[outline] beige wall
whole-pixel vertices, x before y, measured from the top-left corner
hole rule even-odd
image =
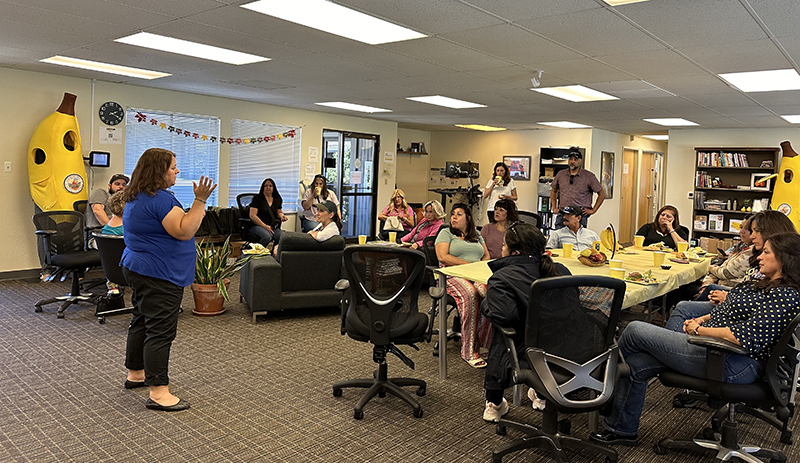
[[[13,172],[3,174],[0,184],[0,194],[4,199],[0,204],[0,239],[5,245],[0,248],[0,272],[37,268],[38,262],[34,229],[31,219],[35,207],[30,197],[27,172],[27,147],[35,127],[58,107],[64,92],[77,94],[76,113],[79,121],[84,152],[88,153],[94,140],[94,148],[112,152],[111,168],[95,168],[92,189],[104,186],[113,173],[124,171],[124,145],[98,145],[98,130],[102,125],[97,118],[97,109],[105,101],[116,101],[124,107],[134,107],[215,116],[221,118],[221,135],[230,134],[230,120],[235,118],[302,127],[301,176],[305,171],[309,147],[321,147],[323,129],[344,130],[381,135],[379,174],[378,204],[386,204],[393,189],[398,163],[384,164],[383,151],[395,151],[397,136],[397,123],[307,111],[187,93],[97,81],[93,88],[92,80],[71,78],[39,73],[0,68],[0,80],[3,84],[3,90],[0,94],[0,124],[6,133],[2,161],[12,161]],[[228,145],[220,145],[220,204],[227,204],[227,189],[229,154]]]
[[[397,154],[397,168],[398,174],[396,180],[397,187],[403,190],[406,195],[407,202],[424,203],[428,201],[429,176],[430,154]],[[398,136],[400,144],[404,151],[409,149],[411,142],[423,142],[428,153],[432,153],[431,138],[431,132],[426,131],[398,128]],[[385,207],[389,202],[385,204],[379,203],[380,207]],[[394,145],[396,150],[396,139]]]

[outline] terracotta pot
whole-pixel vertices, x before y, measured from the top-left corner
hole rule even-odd
[[[203,285],[192,283],[191,287],[193,294],[195,305],[193,313],[200,316],[213,316],[220,315],[225,312],[224,303],[224,298],[219,292],[217,285]],[[226,289],[229,288],[230,280],[225,278],[224,282]]]

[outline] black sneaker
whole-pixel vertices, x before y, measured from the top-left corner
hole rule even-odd
[[[638,434],[630,436],[625,436],[619,435],[607,430],[599,433],[591,433],[589,437],[590,440],[608,445],[619,445],[634,446],[638,444]]]

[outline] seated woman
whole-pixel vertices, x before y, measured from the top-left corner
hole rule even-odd
[[[397,234],[397,238],[402,238],[409,234],[411,230],[414,226],[415,216],[413,209],[404,200],[405,195],[402,189],[395,189],[389,203],[379,215],[378,219],[384,223],[380,236],[382,240],[387,241],[389,237],[389,231],[395,231]],[[397,217],[403,230],[386,230],[385,223],[389,217]]]
[[[666,205],[661,208],[656,215],[654,222],[645,224],[637,231],[636,235],[645,237],[644,242],[644,246],[661,242],[673,249],[677,249],[676,242],[688,242],[689,230],[685,227],[680,225],[678,211],[674,206]]]
[[[743,278],[743,282],[760,280],[763,276],[759,270],[759,264],[758,257],[763,250],[764,243],[773,235],[781,233],[795,233],[794,225],[784,214],[777,211],[762,211],[753,215],[748,223],[753,250],[749,262],[749,266]],[[723,302],[727,296],[727,291],[722,289],[715,289],[711,288],[707,293],[706,300],[686,301],[678,302],[664,327],[674,331],[682,331],[683,324],[686,320],[699,317],[710,313],[713,308]]]
[[[281,235],[281,223],[288,220],[282,210],[282,198],[278,191],[274,182],[271,178],[267,178],[262,183],[260,191],[252,200],[250,204],[249,215],[254,225],[250,229],[249,231],[260,238],[259,243],[265,247],[271,242],[278,243]]]
[[[495,221],[495,208],[497,201],[504,199],[515,201],[518,199],[517,194],[517,187],[515,181],[511,178],[508,166],[503,162],[497,162],[494,168],[494,176],[489,180],[483,193],[487,206],[487,215],[491,224]]]
[[[519,221],[519,217],[517,211],[515,202],[510,199],[500,199],[494,205],[494,222],[486,225],[480,231],[490,255],[491,260],[501,257],[504,237],[506,231],[510,225]]]
[[[314,178],[312,185],[305,192],[301,204],[304,210],[301,219],[302,231],[307,232],[316,228],[319,224],[316,220],[317,207],[316,205],[324,201],[329,200],[333,202],[337,208],[336,212],[341,221],[341,211],[339,201],[334,192],[327,189],[327,180],[323,175],[317,174]]]
[[[124,235],[124,229],[122,219],[125,207],[125,201],[122,189],[110,197],[108,203],[108,208],[113,215],[109,221],[105,224],[101,230],[101,233],[113,235]]]
[[[446,292],[455,299],[461,322],[461,357],[475,368],[484,368],[487,364],[480,356],[479,347],[488,347],[491,335],[490,324],[479,314],[480,298],[486,293],[486,285],[479,283],[473,283],[460,277],[447,277]],[[435,251],[441,267],[465,264],[489,259],[489,254],[481,236],[477,233],[469,206],[462,203],[458,203],[453,206],[450,219],[450,227],[442,230],[438,235],[435,242]]]
[[[562,264],[555,264],[551,258],[545,254],[545,237],[534,225],[523,223],[514,223],[504,234],[500,258],[488,264],[493,273],[488,282],[486,296],[481,305],[481,313],[496,325],[514,328],[516,332],[515,343],[519,351],[524,351],[526,312],[529,302],[530,286],[536,279],[571,274]],[[504,396],[504,390],[515,385],[511,375],[511,358],[502,335],[494,328],[488,357],[484,383],[486,402],[483,418],[486,421],[496,422],[508,412],[509,406]],[[530,388],[529,393],[534,409],[543,409],[544,401],[537,398],[534,391]],[[498,216],[500,202],[495,205],[495,220]]]
[[[438,201],[434,200],[424,204],[424,215],[422,220],[407,234],[401,238],[401,242],[406,243],[412,243],[410,247],[413,249],[417,249],[423,246],[423,240],[427,237],[436,235],[443,224],[443,219],[445,215],[444,209]]]
[[[317,204],[317,211],[316,218],[319,225],[315,229],[307,232],[319,242],[328,240],[334,236],[339,235],[342,225],[337,213],[337,205],[330,201],[325,201]]]
[[[740,241],[733,249],[731,253],[718,265],[710,265],[709,272],[702,280],[701,291],[710,285],[718,285],[730,288],[743,281],[747,271],[750,267],[750,259],[753,255],[754,248],[751,233],[751,223],[752,217],[748,217],[742,223],[739,231]]]
[[[758,259],[760,271],[764,276],[762,280],[740,284],[733,288],[724,302],[703,317],[686,321],[682,333],[673,331],[640,321],[633,321],[624,330],[619,341],[620,351],[630,369],[630,376],[620,380],[615,391],[611,413],[604,420],[605,432],[592,434],[591,439],[602,443],[633,445],[637,443],[639,422],[643,408],[648,380],[666,368],[700,378],[706,375],[706,348],[687,343],[687,336],[707,336],[723,339],[748,349],[748,354],[729,354],[725,364],[725,382],[738,384],[751,383],[759,379],[763,374],[767,359],[790,322],[800,313],[800,235],[793,233],[781,233],[768,238]]]

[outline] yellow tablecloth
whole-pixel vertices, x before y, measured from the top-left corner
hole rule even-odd
[[[674,257],[674,253],[668,253],[664,262],[673,266],[670,270],[664,270],[654,265],[652,252],[637,250],[638,254],[616,254],[615,259],[622,261],[622,266],[628,273],[632,271],[645,272],[650,269],[662,284],[646,286],[627,282],[627,289],[622,308],[627,308],[661,296],[682,285],[695,281],[708,273],[710,262],[710,257],[698,263],[681,264],[669,261],[669,257]],[[473,263],[439,269],[441,273],[451,276],[461,277],[475,282],[486,283],[492,274],[487,261]],[[554,257],[553,260],[566,266],[573,275],[594,275],[609,276],[609,266],[593,267],[586,266],[577,260],[577,254],[573,253],[572,258]],[[555,248],[554,253],[563,256],[563,251]]]

